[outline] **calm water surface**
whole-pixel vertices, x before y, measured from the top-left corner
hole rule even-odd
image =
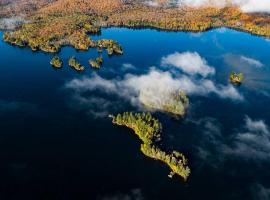
[[[88,59],[99,55],[94,48],[86,52],[80,52],[68,47],[63,48],[59,54],[66,63],[61,70],[55,70],[48,64],[53,55],[15,47],[0,41],[0,161],[0,199],[147,199],[268,199],[270,184],[270,134],[268,128],[270,124],[270,43],[267,39],[226,29],[220,29],[198,34],[163,32],[152,30],[135,30],[111,28],[102,30],[102,35],[93,38],[109,38],[117,40],[124,48],[124,56],[107,57],[104,51],[104,65],[98,72],[87,67],[85,72],[78,73],[67,66],[67,59],[74,54],[86,67]],[[153,113],[163,124],[163,148],[169,150],[176,149],[184,153],[188,157],[192,173],[186,184],[178,177],[168,179],[169,168],[161,163],[147,158],[139,151],[140,142],[132,132],[125,128],[113,126],[106,114],[127,111],[137,111],[142,109],[122,95],[121,86],[115,91],[108,90],[106,84],[122,82],[129,76],[138,77],[149,74],[151,70],[169,74],[176,80],[183,76],[193,81],[196,87],[200,87],[201,81],[209,81],[217,88],[217,92],[208,92],[209,87],[202,88],[194,93],[189,94],[191,105],[185,119],[177,120],[163,113]],[[217,71],[214,75],[207,77],[190,76],[173,66],[165,67],[161,65],[162,57],[176,53],[190,52],[196,53]],[[239,87],[234,87],[233,93],[221,89],[230,87],[228,79],[230,71],[243,72],[245,77],[244,83]],[[76,88],[67,86],[74,81],[86,80],[86,84]],[[99,86],[93,86],[91,80],[98,77],[100,82]],[[234,97],[236,91],[241,98]]]

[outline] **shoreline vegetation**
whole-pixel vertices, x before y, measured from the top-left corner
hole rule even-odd
[[[188,166],[188,161],[182,153],[175,151],[168,153],[162,150],[161,149],[158,144],[161,140],[162,124],[149,113],[138,113],[126,112],[122,114],[117,114],[116,116],[112,115],[108,116],[112,118],[112,123],[121,126],[125,126],[133,130],[138,137],[139,137],[142,142],[141,146],[141,150],[144,155],[153,159],[158,160],[166,164],[170,167],[171,171],[169,175],[168,175],[171,179],[173,175],[178,175],[184,179],[186,182],[191,172]]]
[[[26,23],[17,28],[17,30],[4,33],[3,40],[11,44],[23,47],[29,47],[34,51],[40,50],[51,53],[58,52],[62,46],[70,45],[79,50],[87,50],[90,48],[95,48],[99,51],[104,48],[107,50],[108,55],[117,54],[123,54],[122,47],[115,41],[108,39],[103,39],[95,41],[88,36],[99,33],[102,27],[106,27],[151,28],[172,31],[177,31],[200,32],[216,28],[223,27],[231,28],[240,31],[248,32],[259,36],[270,37],[270,15],[266,14],[243,13],[239,8],[235,7],[216,8],[212,7],[193,8],[185,7],[180,9],[176,6],[149,6],[138,0],[130,1],[126,1],[116,0],[112,1],[108,0],[94,0],[90,1],[76,0],[57,0],[45,5],[36,11],[30,12],[26,19]]]
[[[3,40],[8,43],[21,47],[28,47],[32,49],[32,51],[36,51],[40,50],[44,52],[51,53],[56,53],[60,51],[61,47],[66,46],[71,46],[78,50],[86,51],[90,48],[102,48],[107,49],[108,55],[119,54],[123,54],[123,50],[119,43],[115,41],[109,39],[105,39],[94,41],[89,35],[96,34],[100,32],[100,26],[96,25],[97,19],[94,15],[90,14],[76,13],[64,14],[66,13],[51,13],[47,15],[36,15],[29,18],[29,22],[25,23],[16,30],[15,31],[5,32],[3,36]]]

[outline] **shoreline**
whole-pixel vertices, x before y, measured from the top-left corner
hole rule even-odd
[[[234,31],[241,33],[245,33],[251,36],[252,36],[264,39],[270,39],[270,36],[257,34],[250,31],[244,30],[240,28],[230,27],[228,26],[212,27],[203,31],[189,30],[174,30],[170,29],[160,28],[149,26],[144,26],[132,27],[123,25],[121,26],[117,26],[113,25],[105,26],[104,25],[99,28],[101,29],[99,34],[94,34],[92,35],[91,33],[87,34],[89,37],[99,35],[97,36],[102,36],[102,29],[108,29],[113,28],[120,29],[139,30],[150,30],[159,32],[176,33],[187,33],[185,34],[193,33],[197,34],[211,32],[209,31],[214,31],[220,29],[226,29]],[[77,51],[87,51],[92,48],[97,48],[95,47],[89,47],[89,49],[88,50],[80,49],[75,48],[72,44],[62,44],[56,52],[51,52],[45,51],[41,49],[37,49],[37,50],[32,52],[41,52],[51,54],[57,54],[62,51],[61,50],[62,48],[67,47],[73,48]],[[1,39],[6,43],[12,46],[22,48],[22,49],[27,48],[31,50],[31,47],[27,46],[21,46],[5,41],[3,37]],[[17,30],[19,29],[14,30],[4,29],[0,29],[0,31],[4,36],[4,33]]]
[[[251,31],[244,30],[240,28],[236,28],[228,26],[224,26],[214,27],[209,28],[203,31],[189,30],[177,30],[162,28],[155,27],[149,26],[142,26],[134,27],[122,25],[120,26],[111,25],[107,26],[101,26],[101,33],[102,31],[102,29],[119,28],[119,29],[124,28],[122,29],[139,30],[153,30],[158,32],[177,33],[198,33],[198,34],[202,33],[206,33],[212,31],[213,31],[224,28],[224,29],[228,29],[234,31],[242,33],[246,33],[252,36],[254,36],[266,39],[270,39],[270,35],[262,35],[250,32]],[[102,35],[102,33],[100,34]]]
[[[109,115],[109,118],[111,118],[113,124],[131,129],[135,134],[141,141],[140,150],[145,156],[157,161],[159,161],[167,165],[171,171],[168,177],[172,178],[173,174],[178,175],[186,182],[190,175],[191,171],[188,165],[188,161],[184,155],[180,152],[174,150],[171,152],[167,152],[161,149],[158,144],[161,140],[162,126],[158,119],[152,117],[151,113],[140,113],[126,112],[122,114],[113,115]]]

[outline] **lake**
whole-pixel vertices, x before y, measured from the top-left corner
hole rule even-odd
[[[0,159],[0,199],[7,199],[144,199],[246,199],[268,199],[270,194],[270,132],[268,128],[270,124],[270,41],[264,38],[223,28],[201,33],[165,32],[147,29],[137,30],[122,28],[102,29],[102,34],[93,36],[94,39],[104,38],[117,40],[124,48],[124,55],[108,57],[103,51],[104,64],[100,70],[92,70],[88,64],[88,60],[99,55],[95,48],[85,52],[77,51],[70,47],[64,47],[58,55],[65,61],[62,69],[56,70],[48,64],[53,55],[40,52],[33,52],[29,49],[15,47],[0,41],[0,57],[1,61],[0,74]],[[169,168],[164,164],[146,157],[140,151],[140,141],[131,130],[113,125],[107,115],[127,111],[145,111],[138,99],[138,91],[145,88],[157,89],[156,98],[163,98],[163,94],[158,93],[158,89],[165,86],[169,88],[180,88],[186,91],[190,100],[190,104],[187,115],[182,119],[176,119],[166,113],[153,112],[154,116],[160,120],[163,126],[162,139],[162,148],[169,150],[178,150],[184,153],[189,160],[191,175],[186,183],[180,177],[168,178]],[[67,65],[68,58],[74,55],[87,69],[79,74]],[[232,71],[244,73],[243,85],[233,87],[227,79]]]

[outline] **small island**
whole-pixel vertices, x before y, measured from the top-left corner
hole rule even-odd
[[[57,56],[55,56],[55,58],[54,56],[50,62],[51,65],[56,68],[61,68],[63,64],[62,60]]]
[[[103,40],[98,40],[97,42],[98,48],[103,49],[101,48],[105,48],[107,51],[108,55],[113,55],[114,53],[117,54],[123,54],[123,50],[121,46],[115,41],[114,40],[102,39]]]
[[[167,164],[171,168],[171,173],[167,176],[171,177],[175,174],[179,175],[186,181],[191,173],[190,169],[187,164],[188,162],[184,155],[180,152],[174,151],[172,153],[168,153],[160,149],[160,148],[157,144],[161,139],[161,134],[162,126],[160,122],[156,119],[152,117],[151,113],[138,113],[126,112],[122,114],[117,114],[116,116],[110,115],[114,124],[121,126],[125,126],[132,129],[135,133],[142,141],[141,148],[142,153],[149,157],[163,162]]]
[[[69,62],[68,62],[70,67],[71,67],[78,71],[82,71],[86,68],[80,64],[76,59],[75,57],[71,57],[69,60]]]
[[[229,78],[231,83],[236,85],[240,85],[242,83],[243,79],[244,78],[242,73],[236,74],[238,73],[233,72],[230,74],[230,78]]]
[[[99,69],[103,63],[103,59],[100,55],[100,57],[98,57],[95,59],[90,59],[89,62],[90,66],[93,68]]]
[[[169,113],[176,116],[184,116],[189,105],[189,100],[185,92],[181,91],[166,91],[163,96],[165,97],[161,99],[159,98],[152,98],[155,97],[157,92],[160,92],[158,91],[154,91],[151,89],[145,89],[140,91],[139,98],[140,102],[145,106],[150,109],[157,110]]]

